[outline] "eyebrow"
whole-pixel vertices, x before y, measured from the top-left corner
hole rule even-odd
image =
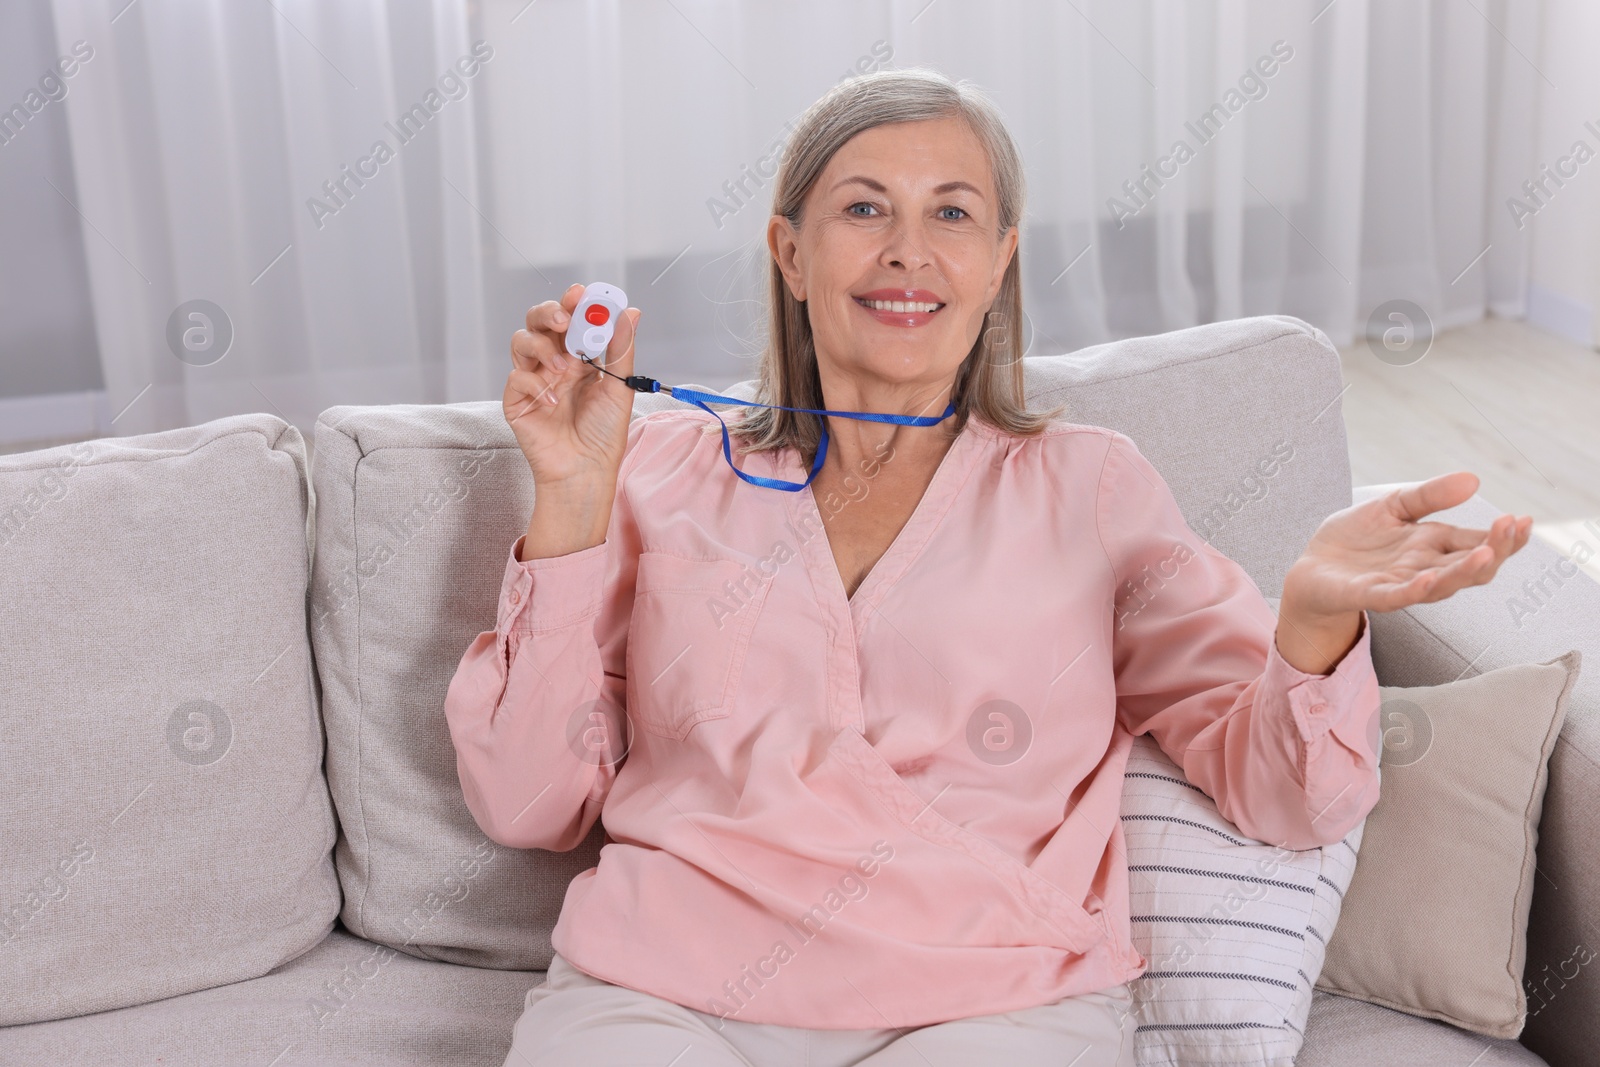
[[[937,195],[959,190],[969,191],[980,199],[984,199],[982,192],[970,183],[960,180],[955,180],[940,184],[931,191]],[[864,185],[880,193],[887,193],[889,189],[880,182],[865,176],[851,176],[841,180],[833,187],[836,189],[847,184],[855,183]]]

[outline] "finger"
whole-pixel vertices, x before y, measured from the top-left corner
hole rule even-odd
[[[542,406],[555,406],[559,403],[561,389],[546,375],[536,371],[513,370],[508,377],[508,390],[512,395],[512,403],[516,405],[514,416],[524,413],[531,408]]]
[[[1405,582],[1388,582],[1376,581],[1370,584],[1365,592],[1370,608],[1382,612],[1393,611],[1421,601],[1437,581],[1436,572],[1431,570],[1423,570]]]
[[[1433,534],[1437,548],[1442,551],[1451,552],[1468,550],[1487,542],[1492,543],[1494,539],[1494,527],[1487,529],[1454,526],[1449,524],[1433,522],[1425,522],[1418,525]]]
[[[1406,582],[1395,583],[1374,582],[1368,590],[1376,603],[1383,604],[1377,610],[1385,611],[1420,602],[1432,602],[1447,598],[1468,585],[1484,585],[1492,580],[1504,559],[1525,545],[1531,534],[1532,516],[1519,517],[1504,515],[1497,518],[1482,542],[1465,550],[1458,550],[1434,566],[1423,569]]]
[[[547,372],[552,379],[560,378],[575,361],[547,334],[520,330],[513,334],[511,345],[513,369]]]
[[[583,286],[574,282],[559,299],[544,301],[529,308],[525,316],[525,327],[531,331],[547,328],[550,318],[560,313],[569,313],[576,305],[577,299],[573,296],[575,289],[580,297]]]
[[[1393,513],[1401,519],[1414,522],[1431,513],[1453,507],[1467,501],[1477,490],[1480,480],[1472,472],[1463,470],[1435,477],[1420,483],[1397,490],[1388,497]]]
[[[1496,527],[1503,525],[1496,536],[1491,538],[1491,546],[1494,550],[1494,555],[1478,568],[1474,578],[1474,584],[1486,584],[1494,578],[1503,562],[1525,546],[1531,534],[1532,516],[1519,517],[1507,515],[1497,518]]]
[[[571,309],[563,306],[572,293],[570,289],[561,301],[546,301],[529,309],[526,318],[526,329],[537,336],[543,336],[551,338],[561,350],[564,350],[564,341],[566,332],[571,320]]]
[[[1522,535],[1522,523],[1520,517],[1509,515],[1497,518],[1496,525],[1504,523],[1498,537],[1490,540],[1495,550],[1495,564],[1497,565],[1507,558],[1519,548]]]
[[[1482,545],[1448,565],[1432,568],[1424,572],[1435,576],[1427,588],[1427,601],[1443,599],[1468,586],[1484,584],[1492,578],[1501,560],[1490,546]]]
[[[1494,553],[1492,563],[1495,568],[1523,545],[1526,533],[1531,529],[1531,518],[1525,528],[1521,517],[1507,514],[1496,517],[1484,542],[1492,548]]]
[[[1495,549],[1499,558],[1503,559],[1518,547],[1517,541],[1523,534],[1519,525],[1521,521],[1518,517],[1507,514],[1497,517],[1488,529],[1461,527],[1435,522],[1425,522],[1417,525],[1432,535],[1436,547],[1443,552],[1468,551],[1482,544],[1488,544]]]

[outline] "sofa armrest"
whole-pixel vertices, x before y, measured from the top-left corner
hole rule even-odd
[[[1600,1046],[1600,585],[1572,563],[1600,552],[1599,522],[1561,553],[1537,536],[1505,563],[1489,585],[1465,588],[1448,599],[1395,612],[1371,614],[1373,663],[1383,685],[1435,685],[1509,665],[1546,661],[1576,647],[1583,656],[1579,677],[1570,695],[1566,720],[1553,751],[1538,836],[1538,872],[1531,908],[1524,987],[1528,997],[1528,1018],[1520,1041],[1554,1067],[1572,1067],[1593,1062],[1594,1049]],[[1476,495],[1460,506],[1431,515],[1430,519],[1485,530],[1502,511]],[[1356,487],[1352,498],[1358,503],[1393,489],[1394,485]]]

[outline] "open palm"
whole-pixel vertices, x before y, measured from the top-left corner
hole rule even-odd
[[[1488,530],[1465,528],[1435,521],[1421,521],[1426,515],[1464,503],[1478,488],[1479,479],[1469,471],[1455,471],[1390,493],[1329,515],[1285,578],[1284,600],[1292,599],[1304,610],[1324,617],[1363,610],[1385,612],[1449,597],[1463,587],[1489,583],[1503,561],[1526,544],[1533,524],[1530,516],[1499,515]]]

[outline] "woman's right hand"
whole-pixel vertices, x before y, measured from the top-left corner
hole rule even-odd
[[[565,337],[572,313],[582,296],[584,285],[574,283],[558,301],[546,301],[528,309],[525,328],[514,333],[511,345],[513,368],[508,377],[503,398],[505,416],[534,475],[536,496],[576,488],[585,498],[598,489],[608,494],[615,486],[625,449],[635,391],[566,352]],[[606,355],[605,369],[623,378],[631,375],[639,308],[627,308],[617,321]]]

